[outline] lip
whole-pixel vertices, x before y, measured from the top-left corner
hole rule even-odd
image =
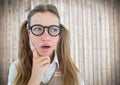
[[[51,47],[52,46],[41,46],[42,49],[47,49]]]
[[[44,52],[48,52],[51,47],[50,45],[46,44],[45,44],[41,46],[41,50]]]
[[[42,46],[41,44],[41,48],[43,46],[47,46],[51,47],[51,45],[47,44],[43,44]]]

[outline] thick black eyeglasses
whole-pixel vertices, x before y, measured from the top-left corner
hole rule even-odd
[[[59,26],[55,25],[47,26],[43,26],[39,24],[36,24],[29,27],[29,28],[31,31],[35,36],[39,36],[43,34],[45,30],[46,27],[48,30],[49,35],[53,36],[54,37],[59,35],[63,29],[64,28],[62,28]]]

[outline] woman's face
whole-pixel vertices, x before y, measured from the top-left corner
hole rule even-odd
[[[45,28],[45,30],[43,34],[39,36],[37,36],[33,35],[31,31],[29,30],[28,29],[29,38],[32,42],[37,50],[39,54],[39,55],[44,56],[51,56],[54,50],[55,49],[59,39],[59,35],[54,37],[50,35],[49,36],[48,29]],[[31,22],[30,26],[37,24],[39,24],[43,26],[48,26],[55,25],[59,26],[59,20],[57,16],[50,12],[39,12],[35,14],[31,17]]]

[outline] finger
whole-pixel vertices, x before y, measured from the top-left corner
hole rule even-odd
[[[46,64],[50,64],[50,61],[47,59],[45,59],[40,62],[36,64],[40,66],[40,67],[45,65]]]
[[[41,69],[45,69],[44,70],[49,67],[49,65],[51,64],[48,63],[44,64],[42,67],[41,65]]]
[[[37,63],[45,61],[43,60],[48,60],[50,64],[50,60],[49,56],[47,57],[38,57],[40,58],[35,61]]]
[[[44,60],[41,62],[37,63],[38,67],[40,67],[40,69],[44,69],[50,66],[50,64],[49,60]]]
[[[45,72],[45,71],[49,66],[49,64],[47,63],[42,66],[38,66],[41,68],[38,68],[44,72]]]

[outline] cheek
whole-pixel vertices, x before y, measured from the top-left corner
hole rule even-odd
[[[58,42],[59,38],[60,37],[55,37],[57,38],[54,38],[51,42],[56,46]]]
[[[36,47],[38,45],[40,41],[39,41],[38,37],[37,37],[32,34],[30,34],[29,39],[30,37],[30,41],[32,41],[32,42]]]

